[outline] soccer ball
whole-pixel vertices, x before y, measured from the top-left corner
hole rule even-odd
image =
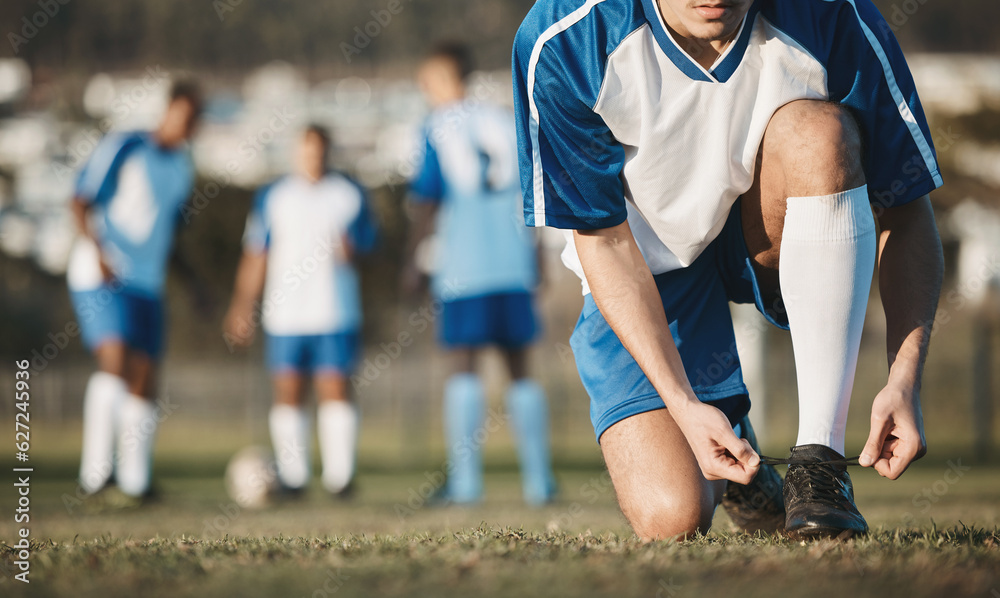
[[[273,454],[269,449],[259,446],[250,446],[241,450],[231,458],[226,468],[225,481],[228,494],[240,507],[248,509],[259,509],[270,505],[280,489],[276,471],[276,464]]]

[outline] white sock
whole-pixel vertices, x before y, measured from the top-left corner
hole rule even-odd
[[[782,298],[788,316],[795,360],[799,402],[799,427],[796,445],[821,444],[843,454],[846,423],[876,253],[875,227],[866,185],[856,189],[826,196],[788,198],[780,251],[779,276]]]
[[[354,473],[359,418],[357,408],[348,401],[334,400],[320,402],[318,409],[318,429],[320,450],[322,459],[322,482],[325,489],[330,492],[339,492],[349,485]]]
[[[308,415],[303,407],[283,404],[272,405],[269,415],[269,426],[277,467],[278,477],[284,487],[298,489],[305,487],[309,480],[311,471],[309,461],[310,435],[310,424]]]
[[[127,386],[122,378],[108,373],[99,371],[91,375],[86,389],[83,406],[83,440],[79,481],[81,487],[88,495],[102,489],[113,473],[116,427],[119,407],[122,400],[127,394]]]
[[[158,411],[154,402],[128,393],[123,401],[120,410],[120,429],[118,451],[117,485],[122,492],[131,496],[141,496],[148,491],[151,480],[152,456],[158,422]]]

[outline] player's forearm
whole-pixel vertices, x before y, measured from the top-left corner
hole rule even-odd
[[[232,308],[246,308],[252,305],[262,294],[265,282],[266,268],[266,254],[259,254],[245,251],[238,266],[232,302]]]
[[[879,240],[879,285],[887,322],[887,354],[891,380],[919,390],[923,365],[926,357],[943,278],[943,258],[941,244],[929,200],[926,196],[909,204],[885,210],[879,221],[882,229]]]
[[[90,204],[79,197],[74,197],[71,203],[71,211],[73,215],[75,224],[79,232],[86,237],[96,243],[98,240],[92,229],[89,218]]]
[[[573,238],[594,299],[603,316],[652,383],[669,409],[678,410],[697,400],[684,371],[682,363],[671,333],[653,277],[635,242],[627,222],[612,228],[590,231],[576,231]]]

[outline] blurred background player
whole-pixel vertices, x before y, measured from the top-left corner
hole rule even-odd
[[[192,190],[194,171],[187,146],[202,104],[197,86],[191,81],[178,81],[172,86],[167,107],[158,127],[152,132],[112,133],[102,140],[79,175],[71,208],[80,233],[71,255],[67,273],[69,288],[84,342],[96,358],[98,369],[88,381],[84,401],[80,485],[89,495],[100,490],[113,478],[122,492],[135,498],[145,495],[150,488],[152,451],[158,419],[154,401],[157,367],[163,343],[163,289],[177,222]]]
[[[418,83],[432,109],[423,129],[423,154],[410,188],[414,219],[408,256],[411,261],[404,271],[404,288],[414,292],[423,280],[416,259],[418,246],[435,228],[438,240],[431,291],[442,304],[439,333],[440,343],[451,352],[454,372],[445,384],[443,412],[450,471],[441,499],[456,503],[478,502],[482,494],[482,446],[476,434],[485,423],[485,391],[474,366],[480,350],[491,345],[500,348],[512,381],[505,398],[518,446],[525,500],[532,505],[549,502],[555,491],[550,455],[547,402],[542,388],[527,376],[527,350],[536,333],[533,293],[538,277],[536,249],[531,234],[519,221],[521,197],[518,185],[516,142],[512,117],[506,110],[466,96],[466,81],[472,69],[469,49],[459,43],[437,45],[418,70]]]
[[[255,322],[261,321],[266,334],[266,360],[273,379],[274,403],[269,414],[269,426],[282,486],[293,493],[303,489],[310,479],[310,419],[303,405],[307,381],[311,378],[318,404],[318,433],[321,452],[323,487],[332,494],[347,494],[353,476],[359,416],[346,384],[358,357],[362,314],[359,280],[353,264],[356,255],[372,250],[376,234],[364,189],[345,175],[326,169],[331,142],[327,129],[314,125],[307,128],[298,144],[295,172],[259,189],[248,219],[234,293],[224,327],[228,344],[246,345],[253,341]]]

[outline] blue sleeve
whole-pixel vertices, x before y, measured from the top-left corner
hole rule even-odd
[[[359,254],[365,254],[370,252],[375,248],[378,237],[378,227],[374,215],[371,210],[367,192],[361,186],[356,184],[361,195],[361,202],[359,212],[348,228],[347,237],[352,248]]]
[[[827,68],[829,99],[847,107],[859,123],[864,147],[862,158],[871,201],[876,208],[903,205],[928,193],[943,184],[929,129],[912,76],[892,30],[870,0],[842,0],[835,2],[802,3],[797,0],[784,0],[774,3],[779,18],[789,34],[798,39]],[[804,3],[812,6],[811,10],[803,10]]]
[[[942,185],[942,181],[928,125],[908,66],[892,31],[870,0],[856,0],[854,13],[833,45],[828,70],[831,99],[850,107],[861,126],[864,144],[863,160],[872,203],[883,208],[909,203]]]
[[[592,110],[601,84],[603,64],[599,57],[590,56],[593,44],[586,39],[573,40],[573,30],[545,43],[536,53],[537,26],[532,27],[530,13],[515,39],[513,58],[513,74],[519,162],[525,221],[528,226],[544,226],[580,230],[607,228],[624,222],[627,215],[623,184],[620,176],[624,165],[624,151],[600,116]]]
[[[136,146],[140,138],[134,134],[123,134],[119,133],[108,135],[101,140],[79,173],[75,183],[74,196],[86,202],[96,204],[103,204],[113,195],[116,187],[117,173],[130,149]]]
[[[254,196],[247,220],[243,238],[243,250],[250,253],[263,253],[268,250],[270,239],[270,227],[266,215],[266,206],[269,193],[275,183],[271,183],[258,189]]]
[[[440,164],[438,158],[437,152],[431,141],[430,131],[425,131],[423,135],[423,150],[416,174],[410,184],[411,199],[418,202],[438,203],[444,198],[444,182]]]

